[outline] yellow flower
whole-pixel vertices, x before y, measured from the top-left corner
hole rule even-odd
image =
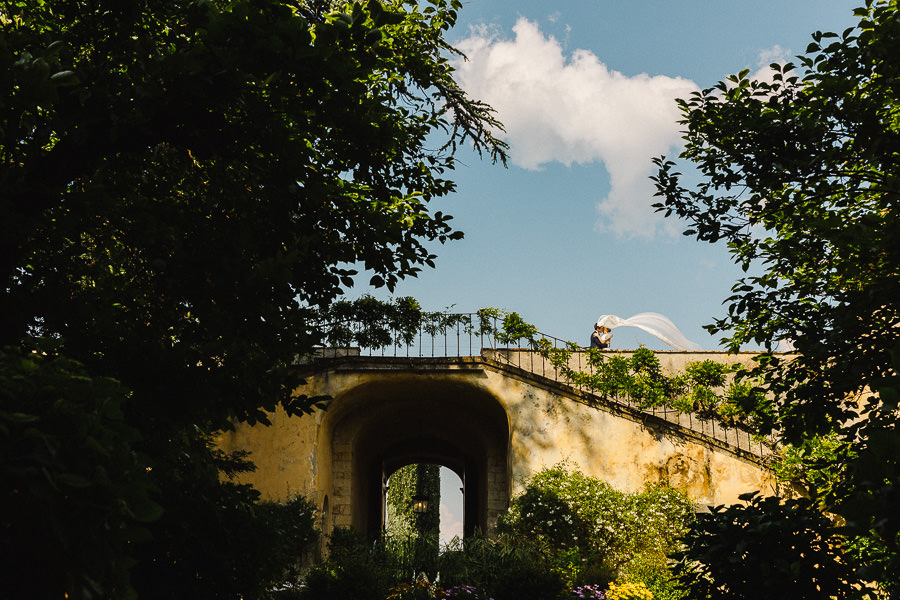
[[[653,594],[647,588],[643,582],[627,582],[617,583],[615,582],[610,584],[609,589],[606,596],[608,600],[653,600]]]

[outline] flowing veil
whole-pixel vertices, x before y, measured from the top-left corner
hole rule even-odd
[[[698,351],[703,350],[699,345],[686,339],[670,319],[659,313],[643,312],[626,319],[613,315],[603,315],[598,319],[597,324],[611,329],[622,326],[630,326],[639,328],[653,335],[673,348],[684,351]]]

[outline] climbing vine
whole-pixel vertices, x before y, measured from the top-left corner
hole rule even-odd
[[[607,354],[595,349],[579,350],[576,344],[570,343],[564,348],[553,348],[548,340],[542,338],[536,342],[538,352],[550,362],[561,377],[576,386],[593,391],[602,396],[634,402],[640,409],[655,408],[670,408],[683,413],[692,413],[702,418],[714,418],[726,425],[755,425],[758,414],[771,412],[771,406],[762,392],[746,381],[728,381],[728,374],[737,371],[737,365],[727,365],[709,359],[688,363],[683,373],[668,375],[662,370],[659,360],[653,351],[645,347],[638,348],[628,357]],[[572,355],[577,351],[584,352],[586,359],[586,369],[581,370],[570,367]]]
[[[468,335],[494,337],[499,343],[508,344],[524,339],[533,344],[537,329],[523,320],[517,313],[494,308],[483,308],[474,313],[454,313],[446,311],[440,312],[424,312],[413,297],[402,297],[386,301],[379,300],[369,295],[365,295],[355,300],[343,300],[313,311],[314,319],[319,322],[325,333],[321,342],[327,346],[336,347],[356,346],[373,349],[414,344],[419,334],[434,336],[458,333]]]
[[[390,476],[386,501],[386,542],[394,553],[404,556],[408,562],[422,569],[434,563],[437,559],[439,551],[440,505],[440,464],[412,464],[400,468]],[[428,499],[427,511],[423,513],[414,512],[414,497],[424,497]]]
[[[408,522],[413,529],[426,532],[437,531],[439,524],[440,485],[440,465],[432,464],[412,464],[400,468],[391,475],[388,486],[387,501],[388,505],[392,507],[394,514]],[[416,513],[413,509],[413,498],[418,496],[429,498],[428,512],[423,513]]]

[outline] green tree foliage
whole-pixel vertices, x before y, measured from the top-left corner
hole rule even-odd
[[[827,435],[808,437],[798,444],[784,446],[772,465],[777,479],[782,482],[800,487],[803,493],[812,492],[822,508],[827,508],[825,501],[846,477],[848,464],[856,458],[853,445],[848,444],[836,434],[832,433]]]
[[[724,340],[731,351],[752,342],[773,350],[778,341],[791,341],[799,355],[791,361],[771,352],[763,353],[751,374],[762,379],[762,389],[774,399],[771,412],[757,414],[762,432],[776,431],[783,441],[802,448],[810,438],[833,435],[854,450],[834,454],[842,463],[839,482],[811,493],[824,496],[824,505],[848,520],[847,534],[862,536],[881,554],[862,559],[861,569],[900,595],[900,522],[897,491],[900,480],[897,377],[900,346],[900,178],[897,157],[900,152],[900,99],[896,82],[900,72],[900,14],[895,0],[869,0],[856,13],[860,23],[839,35],[816,32],[805,56],[798,57],[798,64],[772,65],[772,82],[751,80],[746,70],[681,102],[686,145],[680,158],[696,165],[702,180],[693,190],[683,187],[675,163],[658,158],[657,195],[662,197],[659,209],[689,221],[688,234],[709,242],[726,241],[736,262],[749,273],[734,286],[728,314],[709,328],[729,335]]]
[[[503,161],[505,147],[490,134],[501,130],[486,106],[466,97],[453,80],[444,34],[454,23],[459,0],[338,2],[270,0],[119,1],[115,0],[28,0],[0,5],[0,344],[77,360],[86,378],[121,382],[121,420],[141,437],[119,436],[122,457],[135,456],[150,480],[150,501],[163,508],[162,517],[145,525],[151,539],[133,542],[95,585],[109,596],[127,594],[127,566],[132,563],[134,588],[146,597],[252,597],[271,581],[266,554],[246,552],[243,541],[258,528],[279,528],[259,507],[256,491],[219,480],[237,462],[213,451],[214,434],[235,419],[262,423],[277,405],[294,416],[316,409],[316,399],[291,396],[299,382],[291,367],[296,355],[308,352],[323,336],[309,308],[331,302],[353,283],[359,265],[370,271],[373,284],[389,286],[434,262],[426,244],[460,238],[445,214],[429,209],[429,202],[454,190],[445,173],[454,167],[454,149],[464,142]],[[124,538],[121,528],[110,527],[97,532],[109,540],[70,548],[85,562],[95,562]],[[72,560],[58,579],[78,582],[99,574]],[[92,446],[59,436],[61,455],[88,456]],[[58,535],[74,540],[77,524],[67,519]],[[70,501],[89,502],[98,486],[69,496]],[[53,595],[87,596],[71,587]],[[42,527],[33,520],[18,527]]]
[[[711,513],[701,515],[684,540],[686,549],[675,556],[680,559],[677,570],[683,584],[690,592],[691,598],[717,600],[747,600],[759,598],[784,598],[817,600],[823,598],[863,598],[866,591],[841,552],[847,541],[835,532],[831,522],[805,498],[784,501],[775,497],[764,498],[756,493],[742,496],[748,504],[713,507]]]
[[[523,339],[532,341],[537,332],[537,328],[523,320],[518,313],[513,312],[504,314],[502,326],[502,330],[497,332],[497,338],[500,343],[508,344],[517,342]]]
[[[4,481],[0,500],[0,578],[4,582],[0,597],[29,597],[40,598],[59,597],[62,589],[74,597],[118,596],[128,590],[128,545],[149,536],[145,524],[159,516],[160,506],[151,499],[153,484],[143,459],[131,449],[141,433],[124,421],[122,408],[129,394],[115,379],[87,377],[82,366],[70,359],[9,350],[0,352],[0,480]]]

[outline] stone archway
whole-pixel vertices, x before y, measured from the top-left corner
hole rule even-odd
[[[379,533],[382,521],[381,501],[384,473],[405,462],[432,462],[451,467],[464,481],[466,534],[478,528],[489,532],[513,493],[520,492],[528,478],[545,466],[568,458],[587,475],[601,478],[622,491],[638,490],[650,481],[666,481],[681,488],[700,506],[734,502],[747,490],[771,489],[775,482],[748,438],[738,438],[739,429],[718,430],[688,416],[645,413],[615,400],[595,398],[586,402],[584,393],[540,374],[553,371],[538,356],[527,370],[488,358],[346,357],[327,361],[305,372],[307,382],[297,393],[334,398],[327,409],[302,418],[289,417],[279,410],[272,414],[270,427],[240,424],[218,441],[223,451],[249,451],[258,470],[242,475],[238,482],[253,484],[266,500],[285,501],[304,494],[322,510],[324,534],[336,526],[352,526],[363,532]]]
[[[462,380],[441,380],[406,374],[395,374],[351,388],[334,399],[328,410],[323,429],[331,440],[331,470],[334,478],[332,505],[335,514],[333,522],[335,526],[350,526],[374,536],[383,529],[384,487],[387,476],[401,466],[412,463],[428,463],[439,464],[453,470],[464,483],[464,535],[470,535],[477,529],[489,531],[500,513],[506,508],[511,489],[508,464],[509,424],[505,410],[492,395]]]

